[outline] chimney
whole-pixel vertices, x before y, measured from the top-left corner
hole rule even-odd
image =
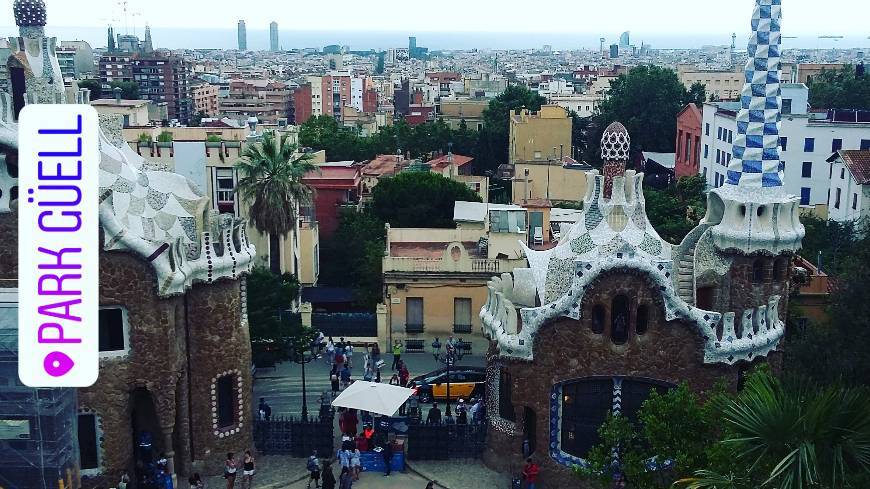
[[[113,90],[114,95],[116,103],[120,105],[121,100],[121,96],[122,90],[120,87],[115,87]]]

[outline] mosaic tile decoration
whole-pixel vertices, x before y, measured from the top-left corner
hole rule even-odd
[[[752,20],[752,31],[747,49],[748,59],[745,68],[745,83],[741,92],[741,108],[736,116],[737,130],[733,144],[733,158],[728,166],[727,184],[748,187],[782,187],[782,170],[780,166],[779,143],[779,132],[781,121],[781,85],[780,46],[781,0],[756,0]]]

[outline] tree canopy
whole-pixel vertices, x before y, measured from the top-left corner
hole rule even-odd
[[[139,87],[138,83],[134,81],[116,81],[118,80],[110,82],[111,91],[107,96],[114,96],[113,89],[117,87],[121,88],[121,98],[128,100],[136,100],[140,98]]]
[[[425,171],[404,171],[395,176],[381,179],[373,191],[371,208],[374,214],[381,220],[395,227],[454,228],[455,224],[453,220],[454,202],[459,201],[467,201],[480,202],[480,197],[466,185],[433,172]]]
[[[857,109],[870,110],[870,76],[863,74],[859,75],[855,66],[847,65],[838,70],[823,70],[809,81],[808,85],[809,93],[809,103],[813,108],[822,109]]]
[[[600,162],[600,139],[605,128],[614,121],[620,121],[630,132],[632,151],[675,152],[676,116],[687,103],[702,104],[705,99],[705,90],[703,85],[695,84],[688,91],[680,81],[676,72],[670,69],[651,65],[643,65],[632,68],[627,74],[621,75],[611,82],[609,91],[606,97],[599,105],[599,112],[595,119],[595,132],[590,136],[587,154],[587,162]]]
[[[321,263],[319,283],[332,286],[351,287],[354,291],[356,305],[372,310],[382,299],[382,261],[385,251],[385,223],[366,208],[359,212],[352,209],[341,209],[339,217],[339,225],[335,233],[328,239],[321,241]],[[348,254],[348,243],[354,243],[354,252]]]
[[[301,337],[306,334],[299,321],[293,321],[285,314],[292,306],[299,293],[299,283],[292,274],[275,275],[265,267],[254,267],[247,279],[247,296],[248,318],[254,365],[265,366],[289,358],[289,352],[286,346],[291,339]]]
[[[644,193],[647,215],[651,223],[662,238],[677,245],[698,224],[705,214],[706,206],[706,196],[704,192],[706,183],[703,177],[697,176],[679,178],[676,183],[663,190],[656,190],[644,186]]]
[[[100,99],[102,95],[102,91],[101,84],[100,80],[96,79],[87,79],[77,81],[79,88],[86,88],[90,90],[90,98],[93,100]]]
[[[521,85],[509,85],[506,90],[492,100],[483,112],[484,123],[481,130],[475,164],[479,172],[495,171],[500,164],[508,163],[509,133],[509,120],[511,111],[525,107],[530,110],[537,111],[547,100],[539,94]]]

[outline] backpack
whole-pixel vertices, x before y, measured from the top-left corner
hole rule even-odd
[[[319,470],[319,466],[316,460],[317,459],[309,458],[307,466],[307,470],[310,472],[318,471]]]

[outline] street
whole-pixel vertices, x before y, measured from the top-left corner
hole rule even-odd
[[[302,408],[302,369],[300,365],[290,362],[284,362],[271,369],[257,372],[253,387],[255,410],[261,397],[264,397],[272,409],[272,417],[289,416],[299,416]],[[331,367],[321,358],[305,365],[308,412],[314,415],[318,414],[322,392],[330,390],[329,372]],[[412,353],[402,355],[412,378],[444,366],[432,357],[432,353]],[[362,353],[356,353],[353,357],[352,379],[356,380],[361,379],[364,362]],[[466,355],[456,366],[485,366],[485,359],[483,355]],[[392,361],[392,354],[386,354],[381,356],[386,366],[381,370],[382,382],[388,382],[393,372],[390,368]]]

